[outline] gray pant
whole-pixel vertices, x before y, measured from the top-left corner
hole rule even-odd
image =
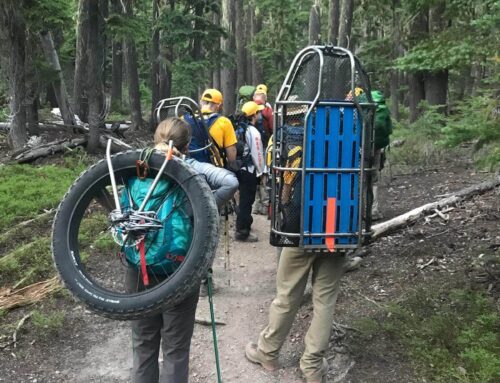
[[[193,334],[196,310],[199,294],[199,287],[194,293],[175,306],[168,309],[159,314],[149,317],[132,321],[132,340],[133,358],[132,383],[187,383],[189,378],[189,358],[191,339]],[[143,286],[134,268],[130,268],[127,274],[127,286],[129,290],[142,290]],[[163,355],[163,366],[160,379],[160,368],[158,360],[161,340]]]
[[[267,327],[261,332],[258,342],[258,349],[268,361],[276,360],[279,355],[279,351],[288,335],[297,312],[301,305],[309,273],[312,272],[312,291],[313,317],[305,337],[305,349],[300,362],[300,367],[307,381],[320,381],[323,374],[323,356],[328,348],[336,301],[340,286],[340,281],[345,269],[345,257],[338,254],[323,254],[308,252],[302,249],[293,247],[284,247],[280,258],[276,278],[277,292],[269,310],[269,321]]]

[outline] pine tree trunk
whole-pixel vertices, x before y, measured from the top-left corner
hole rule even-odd
[[[160,99],[167,98],[171,97],[172,75],[171,69],[164,64],[160,65]],[[171,48],[166,48],[165,55],[165,61],[171,63],[172,63],[174,59],[173,54]]]
[[[252,80],[253,84],[259,84],[264,82],[263,75],[263,70],[261,64],[253,52],[251,57],[252,75]],[[262,25],[262,18],[260,14],[256,13],[254,8],[250,6],[251,33],[251,36],[255,36],[261,31]]]
[[[111,106],[113,110],[121,111],[122,107],[123,81],[123,62],[122,41],[113,41],[112,46],[112,74],[111,97]]]
[[[228,115],[234,113],[236,108],[236,97],[235,93],[236,85],[236,72],[233,64],[229,63],[222,69],[221,73],[222,91],[224,99],[224,114]],[[233,0],[223,0],[222,5],[222,26],[227,31],[228,37],[222,40],[222,50],[230,55],[234,54],[236,46],[235,45],[234,25],[235,15],[235,5]]]
[[[88,86],[87,81],[87,54],[86,56],[88,42],[89,26],[89,0],[79,0],[76,44],[76,52],[75,67],[74,82],[73,97],[74,111],[83,122],[88,122],[88,99],[87,92]]]
[[[340,0],[329,0],[329,15],[328,34],[328,38],[330,44],[336,45],[337,43],[339,30],[340,8]]]
[[[425,79],[425,83],[426,101],[431,105],[444,105],[439,109],[442,113],[446,113],[446,109],[448,85],[448,70],[445,69],[426,74]],[[429,36],[432,37],[442,32],[446,28],[447,22],[445,15],[445,3],[441,2],[430,8],[429,13],[428,26],[429,24]]]
[[[100,56],[102,51],[99,48],[100,43],[99,26],[99,0],[88,0],[89,4],[89,28],[87,57],[88,63],[87,69],[89,105],[89,138],[87,146],[88,153],[96,153],[99,146],[99,128],[102,122],[101,113],[102,112],[100,99],[102,84],[102,69],[99,64],[103,60]]]
[[[354,0],[342,0],[342,9],[340,18],[339,33],[339,40],[338,45],[341,47],[348,48],[350,44],[352,24],[353,15],[354,7]]]
[[[112,44],[112,72],[111,95],[111,109],[117,111],[121,111],[122,107],[123,83],[123,48],[121,39],[113,39]],[[112,0],[112,12],[115,14],[122,14],[121,9],[120,0]]]
[[[320,42],[321,29],[320,18],[320,7],[316,4],[311,6],[309,18],[309,24],[308,37],[309,45],[314,45]]]
[[[246,70],[245,77],[245,84],[253,84],[252,78],[251,55],[250,47],[252,36],[251,32],[251,28],[250,9],[251,5],[244,6],[244,19],[243,17],[245,28],[245,66]]]
[[[420,102],[425,99],[425,92],[424,75],[420,72],[415,72],[408,75],[409,96],[410,122],[416,121],[421,114],[421,109],[419,106]]]
[[[40,34],[42,48],[44,52],[45,57],[51,68],[57,75],[57,77],[52,83],[62,117],[65,125],[76,125],[75,117],[70,105],[69,98],[65,85],[64,78],[57,53],[51,33],[45,31]]]
[[[401,41],[401,27],[399,10],[400,4],[400,0],[393,0],[392,9],[393,13],[392,28],[392,41],[393,45],[392,52],[392,57],[394,61],[403,54],[403,49]],[[392,116],[395,120],[399,120],[399,112],[400,96],[399,92],[400,82],[399,84],[400,74],[397,69],[392,69],[391,72],[390,90],[391,102],[391,112]]]
[[[9,45],[9,80],[10,112],[12,119],[7,141],[10,147],[15,150],[20,148],[26,143],[26,113],[24,104],[26,92],[25,85],[25,50],[26,28],[25,22],[17,10],[17,7],[10,0],[0,5],[0,19],[4,28],[6,28],[7,41]]]
[[[245,34],[244,15],[243,0],[235,0],[235,29],[236,51],[236,89],[239,89],[245,82],[246,67],[245,52]]]
[[[151,50],[151,77],[150,81],[151,83],[152,99],[151,104],[150,127],[151,130],[154,130],[156,126],[156,122],[154,114],[154,110],[160,98],[160,64],[161,60],[160,53],[160,32],[158,28],[154,26],[159,16],[159,0],[152,0],[153,18],[153,28]]]
[[[448,85],[448,70],[441,70],[443,71],[431,72],[427,73],[425,79],[425,98],[429,105],[443,105],[439,109],[442,113],[446,112],[447,97]]]
[[[212,87],[216,89],[221,89],[221,66],[219,60],[214,60],[216,61],[212,69]],[[214,25],[221,25],[221,14],[218,12],[213,12],[212,17],[212,21]],[[221,38],[214,40],[215,50],[216,54],[220,56],[221,48]]]
[[[39,86],[36,70],[33,60],[34,53],[36,52],[36,43],[31,36],[26,40],[25,57],[25,72],[26,94],[25,104],[26,106],[26,111],[27,127],[29,135],[39,135],[39,131],[38,110],[39,104],[38,100],[39,96],[38,86]]]
[[[414,72],[408,74],[409,99],[410,117],[410,122],[416,121],[421,114],[421,108],[419,108],[419,103],[423,100],[425,100],[425,72]],[[427,14],[427,9],[421,9],[417,15],[413,19],[410,25],[410,41],[412,46],[414,46],[420,42],[426,36],[428,31]]]
[[[164,59],[160,66],[160,98],[167,98],[171,97],[172,81],[172,76],[171,65],[174,61],[175,58],[174,55],[173,47],[165,47],[163,53]],[[175,11],[175,0],[170,0],[169,3],[170,11],[173,12]]]
[[[125,54],[129,94],[129,99],[132,124],[132,129],[137,129],[141,128],[143,124],[142,115],[140,94],[139,83],[137,54],[135,44],[135,42],[132,37],[126,39],[125,47],[126,45]],[[133,18],[133,9],[132,4],[133,0],[124,0],[125,12],[126,16],[130,19]]]

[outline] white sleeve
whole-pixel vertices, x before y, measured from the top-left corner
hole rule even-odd
[[[261,138],[260,132],[256,128],[252,126],[248,126],[246,134],[247,143],[249,143],[252,160],[254,165],[256,169],[256,173],[257,177],[261,176],[264,170],[264,164],[265,166],[264,157],[264,150]]]

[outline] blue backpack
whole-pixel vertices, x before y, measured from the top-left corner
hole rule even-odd
[[[199,150],[207,147],[210,143],[208,130],[204,126],[200,118],[196,118],[192,115],[186,112],[183,117],[186,122],[190,125],[191,129],[192,138],[189,147],[190,157],[200,162],[211,163],[210,154],[208,149]],[[221,115],[214,113],[204,122],[209,130],[215,120]]]
[[[170,275],[175,271],[183,260],[190,246],[192,237],[192,223],[191,218],[185,210],[184,206],[187,198],[181,187],[173,186],[171,182],[164,180],[160,180],[145,207],[144,211],[157,211],[157,218],[163,222],[163,229],[147,234],[143,243],[148,274]],[[122,194],[120,203],[125,213],[130,207],[136,210],[141,204],[154,180],[150,178],[141,179],[136,177],[129,179],[127,186]],[[140,256],[140,246],[126,246],[124,250],[126,260],[132,265],[139,269],[141,265]]]

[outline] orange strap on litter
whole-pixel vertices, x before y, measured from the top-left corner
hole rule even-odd
[[[145,239],[143,238],[139,243],[138,245],[140,254],[140,264],[144,287],[149,285],[149,280],[147,272],[146,262],[145,255]]]
[[[326,221],[326,241],[325,241],[327,248],[330,252],[333,252],[335,248],[335,240],[334,233],[335,235],[336,212],[336,198],[327,198]]]

